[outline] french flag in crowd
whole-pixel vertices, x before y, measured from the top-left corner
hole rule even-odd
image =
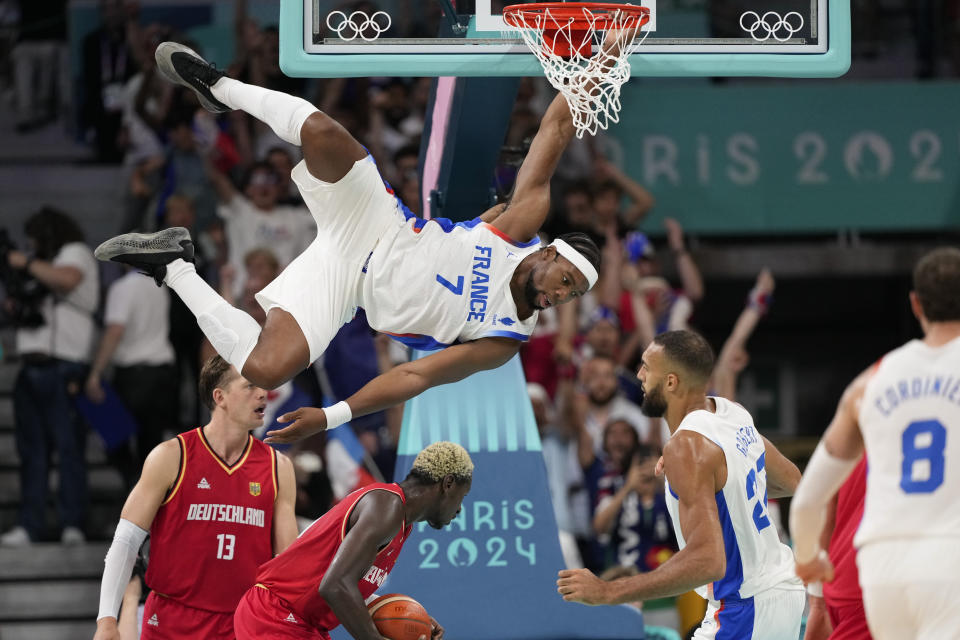
[[[348,422],[327,432],[327,441],[324,454],[328,475],[331,483],[334,499],[338,501],[353,491],[378,480],[367,470],[365,463],[367,456],[366,450],[357,437]]]
[[[264,416],[263,425],[253,431],[254,436],[261,440],[266,437],[267,432],[281,428],[286,425],[279,425],[276,421],[277,417],[304,406],[311,406],[313,402],[311,396],[299,388],[292,381],[288,381],[276,389],[268,391]],[[274,444],[273,447],[282,451],[290,448],[290,444]]]
[[[327,440],[324,453],[324,460],[334,495],[334,499],[338,501],[356,489],[378,481],[367,469],[365,462],[367,452],[355,434],[349,423],[326,432]],[[276,418],[301,407],[314,405],[313,398],[290,381],[268,392],[263,425],[254,431],[254,436],[262,440],[269,431],[284,427],[276,422]],[[290,448],[289,444],[274,445],[275,449],[283,451]]]

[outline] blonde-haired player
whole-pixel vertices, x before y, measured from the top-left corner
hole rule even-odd
[[[956,550],[960,537],[960,342],[960,248],[940,248],[925,255],[914,268],[910,305],[923,330],[924,339],[911,341],[893,351],[855,379],[844,392],[835,415],[811,459],[791,505],[790,526],[794,538],[797,574],[805,581],[832,580],[833,568],[818,543],[824,523],[824,508],[863,455],[867,456],[868,468],[864,515],[854,540],[865,611],[871,633],[878,640],[927,640],[956,637],[960,626],[960,612],[955,605],[955,590],[960,572],[960,555]]]
[[[441,441],[433,444],[420,452],[415,459],[410,472],[412,476],[431,482],[440,482],[445,476],[450,475],[461,483],[471,481],[473,470],[473,464],[467,452],[462,446],[446,441]]]
[[[472,483],[473,464],[465,448],[450,442],[435,442],[419,453],[408,476],[400,483],[376,483],[355,491],[310,525],[285,552],[261,566],[256,585],[246,593],[236,612],[234,625],[238,640],[268,637],[311,638],[326,639],[330,630],[341,624],[353,638],[380,638],[365,604],[383,582],[393,567],[414,523],[424,521],[437,530],[450,523],[459,512]],[[434,619],[431,640],[441,639],[444,631]]]

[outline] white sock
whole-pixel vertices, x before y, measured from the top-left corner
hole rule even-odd
[[[292,144],[301,145],[300,130],[306,119],[318,110],[315,106],[301,98],[241,82],[224,76],[211,87],[211,92],[217,99],[233,109],[243,110],[270,126],[280,138]]]
[[[174,290],[196,317],[200,328],[220,355],[228,362],[242,372],[244,364],[257,343],[261,329],[260,325],[246,313],[230,305],[197,274],[194,265],[181,259],[168,264],[164,282]]]

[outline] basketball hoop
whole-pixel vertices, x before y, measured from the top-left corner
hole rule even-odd
[[[593,136],[598,129],[606,129],[610,123],[619,121],[620,87],[631,77],[628,56],[642,43],[649,31],[638,41],[635,37],[637,31],[651,19],[649,8],[626,4],[600,3],[543,3],[512,5],[504,8],[503,15],[506,24],[517,29],[525,42],[541,63],[549,83],[565,96],[572,115],[578,139],[587,131]],[[604,43],[604,33],[613,35],[613,39]]]

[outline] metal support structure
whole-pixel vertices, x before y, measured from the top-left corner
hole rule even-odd
[[[428,120],[421,144],[421,173],[424,177],[424,192],[427,196],[423,209],[425,217],[445,217],[459,221],[473,219],[495,203],[495,191],[491,189],[502,146],[510,121],[520,79],[495,77],[455,78],[452,89],[441,84],[452,80],[441,79],[435,83],[428,112]],[[434,167],[433,172],[424,168],[427,163]]]
[[[452,33],[457,36],[462,36],[466,34],[468,30],[469,16],[466,17],[467,24],[461,23],[461,18],[456,12],[451,0],[439,0],[441,5],[444,16],[447,22],[447,25]]]

